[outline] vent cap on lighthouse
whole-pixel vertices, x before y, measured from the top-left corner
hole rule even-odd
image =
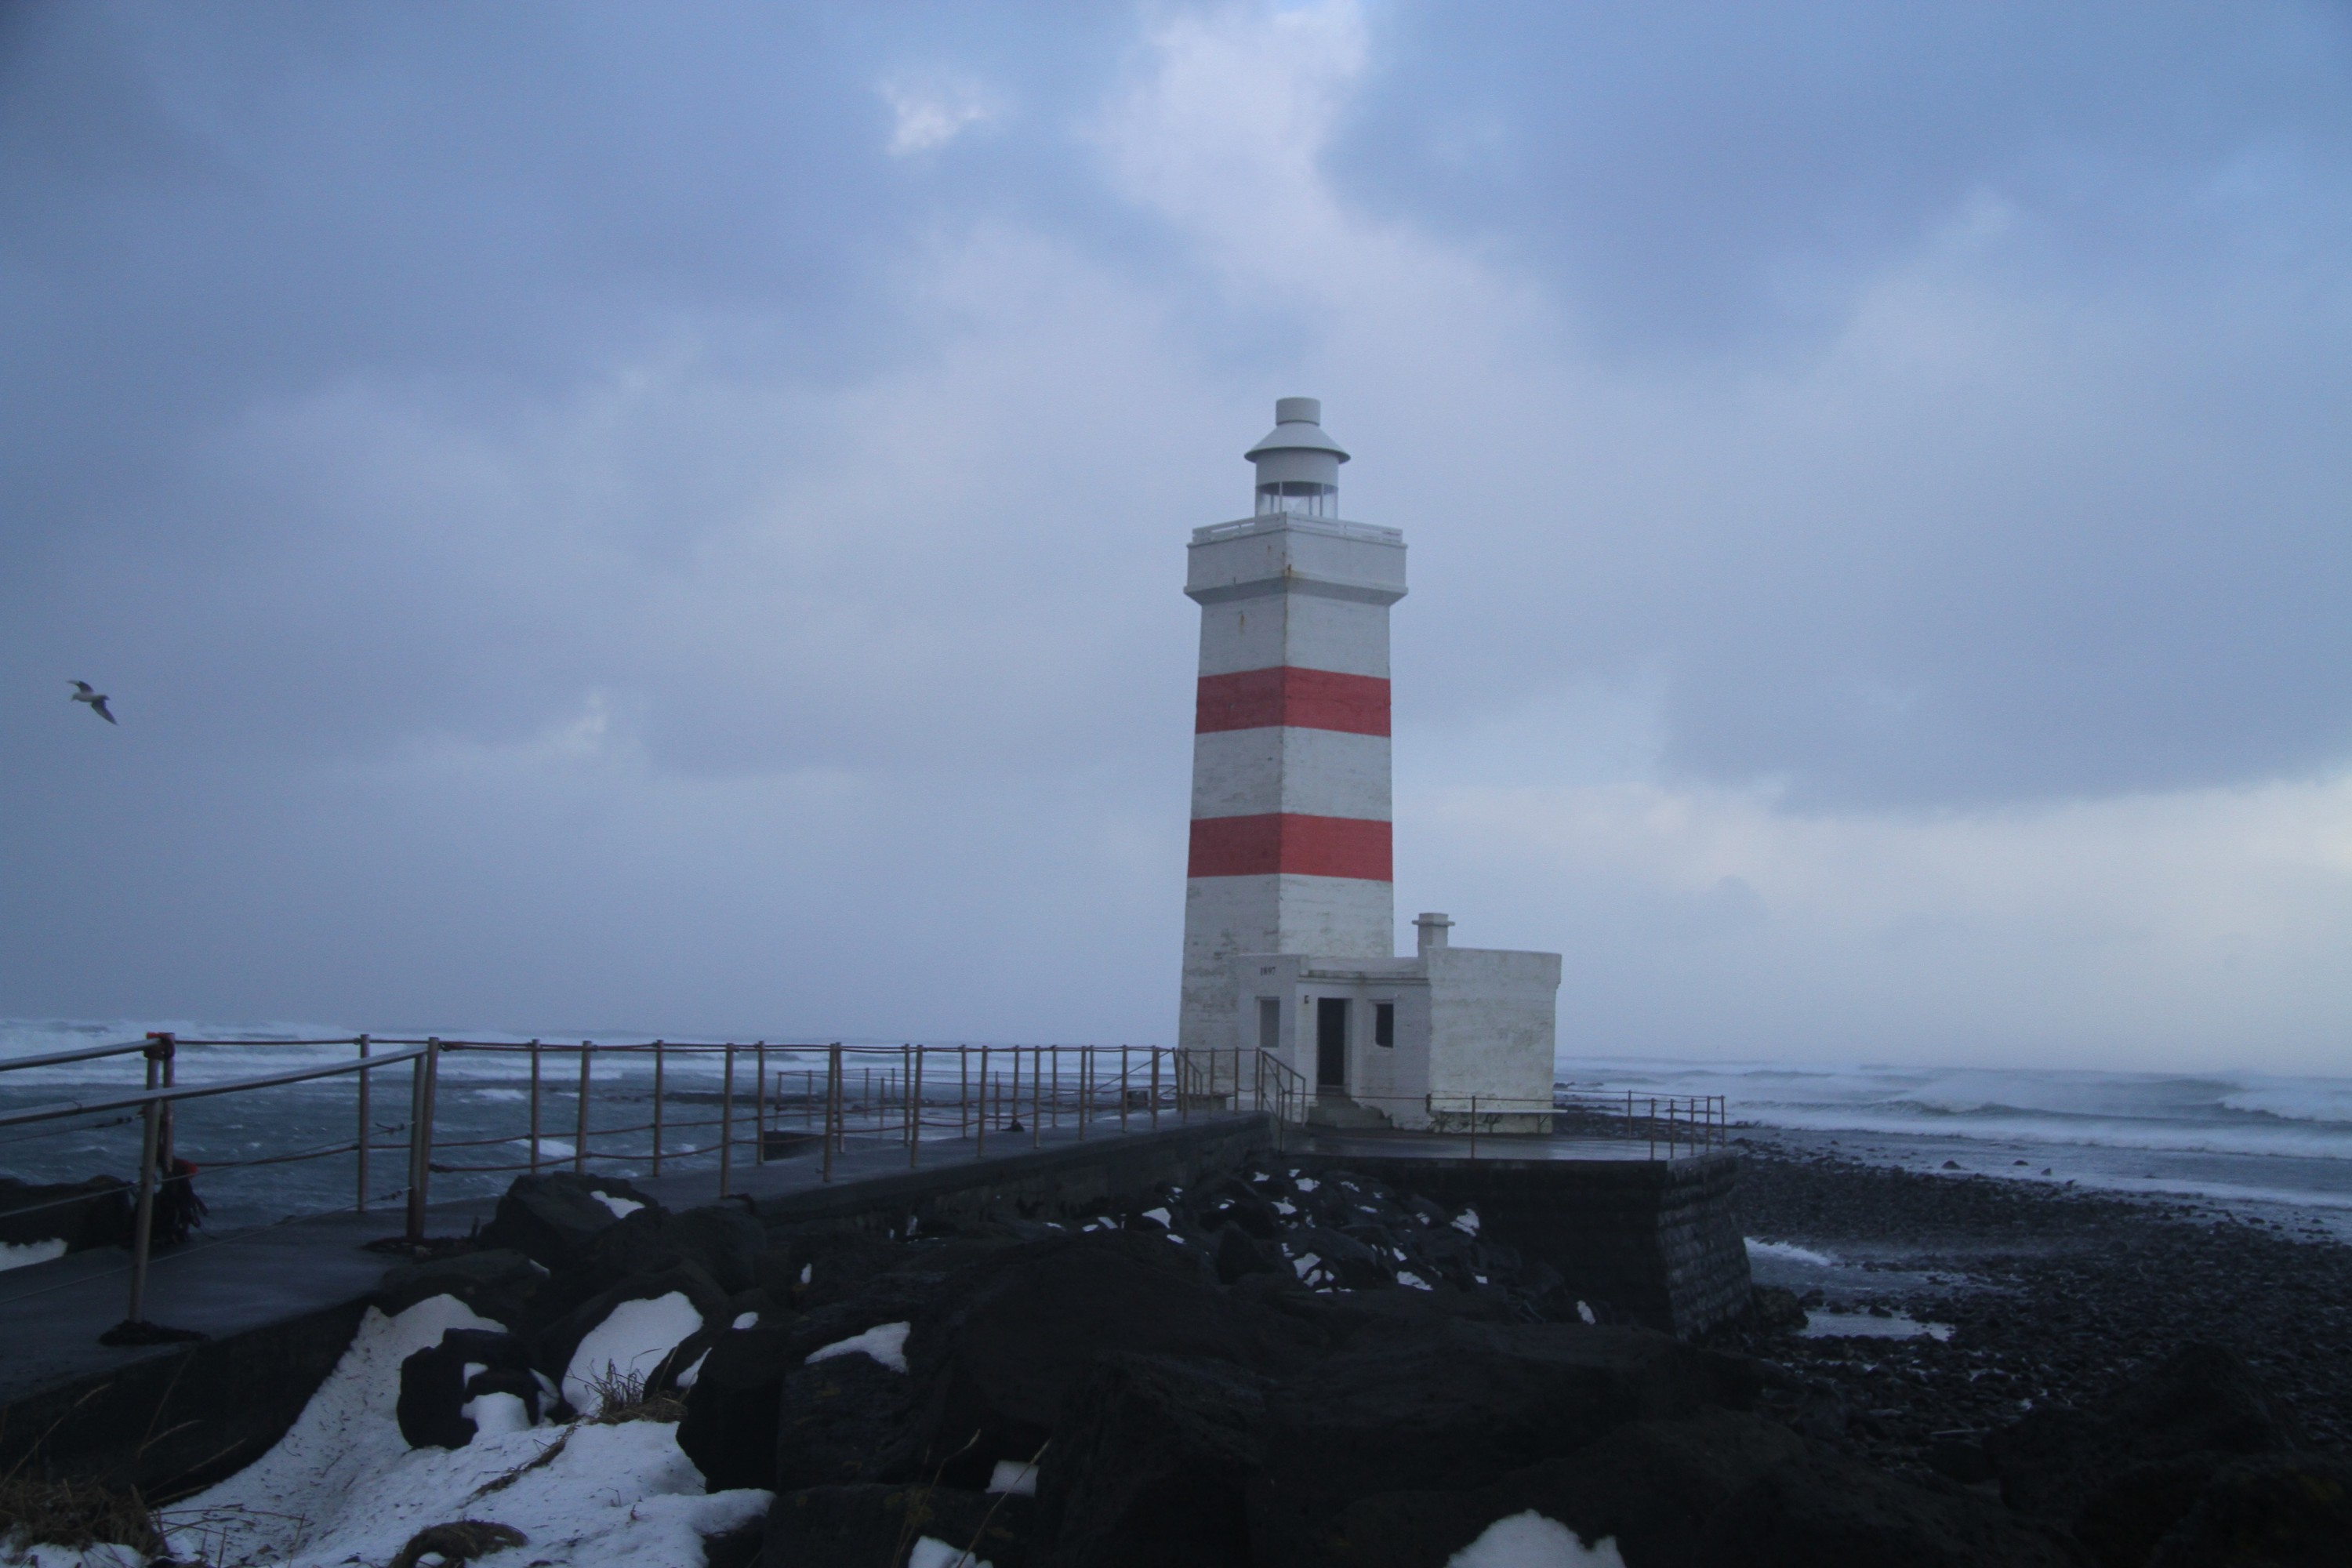
[[[1286,397],[1276,400],[1276,427],[1244,455],[1256,467],[1256,513],[1286,512],[1319,517],[1337,516],[1338,467],[1350,456],[1320,427],[1320,400],[1310,397]]]

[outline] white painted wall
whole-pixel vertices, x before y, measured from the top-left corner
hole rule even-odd
[[[1351,963],[1390,958],[1394,949],[1393,885],[1362,879],[1281,875],[1192,879],[1188,881],[1185,952],[1178,1043],[1184,1047],[1226,1050],[1255,1044],[1254,1024],[1245,1033],[1238,1021],[1241,994],[1234,972],[1243,955],[1319,953]]]
[[[1388,737],[1287,727],[1209,732],[1196,736],[1192,812],[1194,819],[1287,812],[1377,821],[1391,818],[1391,742]]]
[[[1507,1130],[1537,1130],[1517,1124],[1519,1118],[1549,1127],[1560,956],[1553,953],[1444,947],[1426,952],[1430,1002],[1430,1090],[1443,1111],[1454,1109],[1455,1100],[1475,1095],[1507,1108]]]
[[[1390,677],[1388,604],[1317,595],[1273,593],[1260,595],[1217,600],[1202,604],[1200,674],[1215,675],[1288,666],[1386,679]]]

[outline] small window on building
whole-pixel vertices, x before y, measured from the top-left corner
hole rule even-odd
[[[1393,1047],[1395,1044],[1395,1017],[1396,1006],[1393,1002],[1379,1002],[1374,1004],[1374,1044],[1380,1047]]]

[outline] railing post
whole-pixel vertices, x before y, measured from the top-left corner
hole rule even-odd
[[[1160,1080],[1161,1054],[1160,1047],[1150,1047],[1150,1116],[1151,1129],[1156,1131],[1159,1125],[1159,1109]]]
[[[1008,1130],[1018,1121],[1022,1079],[1022,1048],[1016,1044],[1010,1047],[1013,1051],[1010,1092],[1010,1101],[1012,1122],[1008,1124]]]
[[[593,1042],[583,1039],[580,1049],[573,1168],[575,1174],[584,1174],[588,1154],[588,1148]]]
[[[1044,1055],[1046,1047],[1040,1046],[1034,1048],[1036,1058],[1032,1074],[1032,1095],[1033,1100],[1030,1130],[1034,1147],[1042,1146],[1044,1099]],[[1058,1054],[1055,1055],[1055,1070],[1058,1080]]]
[[[911,1047],[912,1063],[909,1079],[908,1103],[910,1118],[910,1130],[908,1141],[908,1159],[910,1171],[919,1167],[921,1122],[923,1061],[924,1047],[919,1045]]]
[[[535,1037],[530,1043],[529,1054],[530,1067],[529,1116],[530,1121],[530,1173],[534,1177],[539,1173],[541,1139],[541,1042]]]
[[[428,1161],[426,1121],[425,1058],[412,1058],[412,1072],[407,1188],[405,1195],[404,1237],[411,1244],[423,1241],[425,1226],[425,1168]]]
[[[1082,1142],[1086,1139],[1088,1115],[1093,1051],[1092,1046],[1081,1046],[1078,1074],[1076,1121],[1077,1140]],[[1055,1075],[1058,1080],[1058,1058]]]
[[[358,1135],[356,1146],[356,1193],[355,1212],[365,1213],[367,1206],[369,1170],[369,1144],[371,1122],[371,1071],[364,1067],[358,1072],[357,1102]],[[370,1042],[368,1035],[362,1034],[356,1040],[359,1058],[363,1063],[370,1058]]]
[[[730,1041],[723,1048],[722,1098],[719,1182],[719,1195],[723,1200],[729,1194],[731,1172],[732,1122],[736,1046]]]
[[[959,1061],[959,1139],[970,1136],[969,1095],[969,1047],[959,1043],[958,1048]]]
[[[161,1155],[162,1103],[151,1099],[142,1107],[142,1127],[140,1174],[131,1241],[132,1267],[126,1321],[135,1323],[144,1321],[144,1303],[152,1241],[157,1164]],[[159,1087],[162,1064],[157,1043],[151,1043],[146,1048],[145,1087],[151,1094]],[[162,1042],[166,1037],[151,1035],[151,1042]]]
[[[764,1165],[766,1150],[765,1127],[766,1090],[765,1044],[764,1039],[755,1042],[755,1165]]]
[[[651,1167],[653,1175],[657,1178],[662,1174],[664,1119],[663,1106],[665,1081],[665,1042],[658,1037],[653,1044],[655,1070],[653,1093]]]
[[[1478,1096],[1474,1093],[1471,1097],[1469,1113],[1469,1129],[1470,1134],[1469,1157],[1474,1163],[1476,1157],[1477,1119],[1477,1105]]]
[[[991,1047],[983,1045],[981,1055],[981,1079],[978,1102],[975,1107],[975,1159],[984,1157],[986,1138],[989,1126],[991,1070],[990,1064]]]
[[[1189,1103],[1191,1096],[1187,1089],[1192,1064],[1181,1049],[1173,1060],[1177,1076],[1176,1095],[1180,1124],[1189,1124]]]
[[[1127,1131],[1129,1075],[1129,1047],[1122,1044],[1120,1058],[1120,1071],[1118,1081],[1119,1126],[1122,1135]]]
[[[823,1181],[832,1182],[835,1158],[835,1144],[840,1105],[842,1062],[840,1044],[835,1043],[829,1047],[823,1149]]]
[[[1648,1102],[1648,1113],[1646,1121],[1647,1141],[1647,1158],[1654,1160],[1656,1153],[1655,1148],[1657,1129],[1656,1111],[1656,1100],[1653,1096]]]

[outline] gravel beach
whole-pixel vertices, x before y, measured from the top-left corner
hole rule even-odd
[[[1786,1316],[1777,1327],[1752,1321],[1723,1331],[1717,1342],[1769,1359],[1795,1374],[1774,1396],[1806,1434],[1895,1470],[1976,1480],[1976,1436],[2009,1424],[2031,1408],[2087,1403],[2189,1342],[2218,1343],[2242,1357],[2312,1450],[2342,1452],[2352,1439],[2352,1250],[2314,1225],[2247,1219],[2200,1201],[2130,1198],[2071,1190],[2061,1184],[1952,1171],[1920,1174],[1855,1161],[1811,1139],[1745,1138],[1741,1197],[1745,1234],[1768,1244],[1754,1256],[1759,1286],[1787,1289],[1812,1310],[1816,1333],[1831,1310],[1853,1328],[1901,1331],[1903,1318],[1949,1328],[1948,1337],[1808,1337]]]

